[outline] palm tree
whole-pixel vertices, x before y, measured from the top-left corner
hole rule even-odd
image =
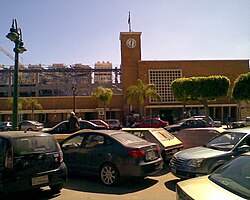
[[[154,84],[145,84],[141,81],[143,80],[138,79],[135,84],[127,88],[125,95],[125,103],[126,105],[131,103],[133,100],[138,99],[138,100],[140,107],[140,115],[141,113],[143,117],[144,115],[144,105],[146,101],[147,98],[155,98],[159,101],[161,101],[161,97],[160,96],[157,92]],[[141,108],[142,106],[142,110]]]
[[[34,120],[34,110],[37,109],[42,109],[42,105],[38,102],[38,100],[30,98],[19,98],[19,100],[18,104],[19,110],[27,109],[31,109],[32,113],[31,116],[31,120]],[[11,99],[8,100],[8,103],[9,107],[12,107],[13,101],[12,97]]]
[[[104,120],[106,120],[106,110],[107,104],[109,104],[111,100],[113,95],[113,91],[111,89],[102,87],[103,86],[100,86],[96,88],[92,95],[92,97],[97,99],[99,101],[103,103],[104,107]]]

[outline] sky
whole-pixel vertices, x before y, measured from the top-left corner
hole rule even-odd
[[[22,31],[23,39],[27,52],[20,55],[20,60],[24,65],[33,64],[51,65],[55,63],[61,63],[68,65],[80,63],[92,66],[99,61],[108,61],[113,63],[113,67],[119,67],[121,62],[121,53],[119,36],[121,32],[128,32],[128,14],[130,10],[132,31],[137,32],[142,32],[141,40],[142,60],[199,60],[222,59],[250,59],[250,0],[43,0],[39,1],[33,0],[0,0],[0,46],[13,55],[14,43],[6,38],[12,23],[12,19],[16,18]],[[13,65],[14,61],[0,51],[0,64],[7,65]]]

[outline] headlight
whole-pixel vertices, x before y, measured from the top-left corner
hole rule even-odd
[[[198,159],[192,159],[188,161],[186,165],[192,167],[200,167],[204,159],[205,158],[202,158]]]

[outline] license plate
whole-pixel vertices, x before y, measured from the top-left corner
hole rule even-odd
[[[48,175],[43,175],[45,176],[41,176],[32,178],[32,186],[40,185],[41,184],[48,183],[49,182],[48,177]]]
[[[157,157],[156,156],[156,155],[154,151],[148,151],[147,154],[146,158],[148,159],[146,160],[151,160]]]

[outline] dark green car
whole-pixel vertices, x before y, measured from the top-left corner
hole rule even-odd
[[[53,192],[59,192],[62,188],[67,179],[67,169],[65,164],[63,161],[63,155],[60,147],[54,137],[49,134],[44,133],[16,131],[0,132],[0,193],[21,191],[26,190],[49,186]]]

